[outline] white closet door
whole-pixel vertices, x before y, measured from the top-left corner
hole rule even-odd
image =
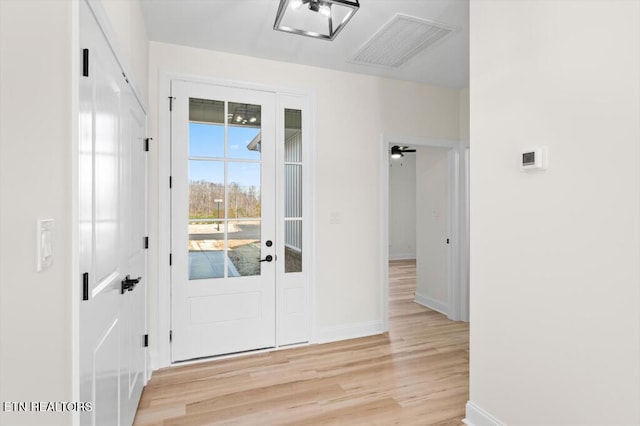
[[[144,371],[146,350],[144,346],[145,314],[145,259],[143,240],[145,229],[145,164],[144,151],[145,113],[139,105],[102,33],[94,16],[85,2],[80,2],[81,46],[88,65],[80,79],[79,184],[79,209],[80,273],[84,279],[80,308],[80,400],[93,403],[93,411],[81,412],[81,425],[128,425],[132,423],[145,379]]]

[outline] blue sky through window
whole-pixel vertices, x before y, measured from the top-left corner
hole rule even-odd
[[[220,125],[196,123],[189,123],[189,156],[224,158],[224,126]],[[237,158],[260,160],[260,152],[250,151],[246,147],[261,130],[257,128],[229,126],[229,159]],[[223,184],[224,180],[223,161],[203,161],[191,160],[189,168],[189,181],[205,181]],[[229,162],[229,183],[235,182],[245,187],[253,186],[260,187],[260,163]]]

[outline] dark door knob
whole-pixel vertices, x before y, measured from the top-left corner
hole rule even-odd
[[[130,275],[127,275],[123,281],[122,279],[121,286],[121,294],[124,294],[126,290],[127,291],[132,291],[135,286],[139,283],[142,278],[143,277],[133,278],[135,279],[130,278]]]
[[[273,260],[273,256],[272,255],[268,255],[263,259],[259,260],[259,262],[271,262]]]

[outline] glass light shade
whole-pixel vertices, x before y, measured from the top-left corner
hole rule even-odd
[[[333,40],[339,33],[359,8],[358,0],[281,0],[274,25],[274,30],[282,31],[326,40]]]

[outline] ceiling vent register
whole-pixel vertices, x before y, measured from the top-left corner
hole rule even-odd
[[[365,43],[352,58],[353,63],[380,67],[399,68],[422,51],[453,33],[453,29],[434,22],[407,15],[397,14],[390,20]]]

